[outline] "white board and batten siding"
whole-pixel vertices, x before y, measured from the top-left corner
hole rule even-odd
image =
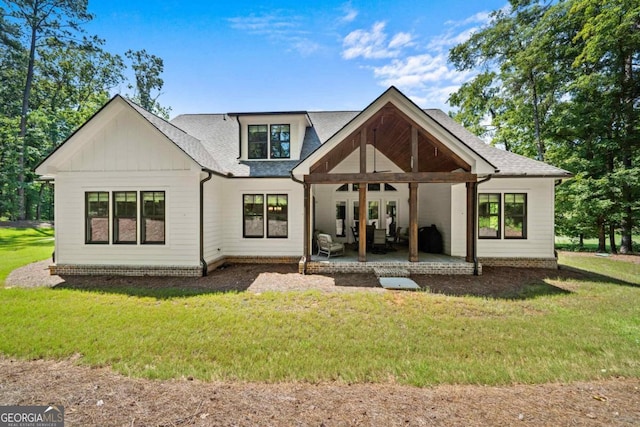
[[[101,128],[90,128],[77,134],[83,138],[76,151],[65,153],[55,165],[56,171],[56,260],[57,264],[96,265],[199,266],[199,190],[200,168],[177,147],[171,143],[152,126],[127,109],[122,109]],[[140,218],[138,218],[138,244],[85,244],[85,192],[102,191],[109,192],[110,226],[110,239],[113,240],[113,191],[137,191],[140,204],[140,191],[165,191],[165,245],[140,245]]]
[[[527,239],[478,239],[477,248],[478,257],[505,258],[554,258],[554,198],[555,184],[554,179],[546,178],[502,178],[496,177],[478,186],[478,193],[501,193],[501,220],[503,226],[504,220],[504,193],[527,193]],[[462,184],[452,186],[452,228],[453,238],[452,255],[465,256],[466,208],[466,187]]]
[[[304,195],[303,186],[288,178],[242,178],[225,180],[222,184],[220,203],[221,225],[222,243],[221,252],[226,256],[284,257],[299,257],[303,253],[304,219]],[[243,238],[243,198],[244,194],[286,194],[288,198],[288,229],[286,238],[266,238],[266,226],[263,238]]]

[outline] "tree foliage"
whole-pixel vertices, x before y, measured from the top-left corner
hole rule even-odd
[[[460,70],[476,70],[479,74],[450,97],[450,103],[458,108],[455,118],[507,150],[549,161],[575,173],[575,179],[558,188],[557,213],[558,232],[571,235],[599,236],[601,251],[605,248],[605,231],[622,228],[621,251],[632,251],[631,234],[639,220],[640,158],[638,116],[640,97],[639,61],[640,49],[640,4],[634,0],[567,0],[554,2],[530,0],[511,0],[507,8],[493,12],[490,24],[450,51],[450,60]]]
[[[136,81],[135,86],[129,85],[129,89],[134,89],[134,95],[130,98],[148,111],[166,118],[169,116],[170,108],[162,107],[157,100],[161,93],[164,81],[161,77],[164,67],[164,63],[162,59],[152,54],[147,53],[145,49],[137,51],[129,50],[124,55],[131,61]]]
[[[35,182],[34,167],[109,100],[110,91],[124,80],[125,65],[122,56],[104,51],[104,40],[94,36],[86,36],[82,26],[93,17],[87,11],[87,0],[0,0],[0,113],[0,217],[12,219],[28,219],[52,216],[52,190],[46,183]],[[153,56],[155,68],[134,70],[143,79],[148,77],[151,88],[162,88],[162,59]],[[154,101],[157,106],[157,94]]]

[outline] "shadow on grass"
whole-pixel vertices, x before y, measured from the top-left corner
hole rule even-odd
[[[640,284],[631,282],[614,277],[604,274],[594,272],[580,268],[566,265],[560,265],[561,271],[573,273],[580,276],[584,280],[596,281],[605,284],[622,286],[635,287],[640,287]]]
[[[147,297],[161,299],[183,298],[204,295],[226,293],[234,293],[246,291],[257,278],[261,271],[255,269],[232,266],[227,270],[217,270],[204,277],[152,277],[148,276],[138,277],[106,276],[60,276],[64,281],[55,286],[54,289],[68,289],[92,292],[116,294],[138,297]]]
[[[482,276],[445,276],[431,275],[411,276],[420,287],[432,293],[453,296],[464,296],[510,300],[521,300],[532,299],[545,296],[562,295],[570,295],[571,291],[553,284],[557,271],[552,271],[541,269],[531,269],[493,268],[485,267]]]
[[[562,282],[596,281],[605,284],[631,286],[637,287],[638,285],[610,277],[605,275],[563,266],[561,270],[484,267],[482,276],[438,275],[416,275],[411,277],[424,290],[434,293],[455,296],[468,296],[509,300],[523,300],[555,295],[559,296],[572,294],[570,290],[562,287]],[[64,282],[56,285],[54,289],[71,289],[92,292],[118,294],[137,297],[149,297],[159,299],[181,298],[212,294],[245,292],[264,272],[294,273],[297,266],[236,264],[210,273],[207,277],[191,278],[159,277],[71,276],[63,277]],[[379,287],[378,279],[372,274],[336,274],[327,276],[332,277],[337,287]],[[308,276],[310,281],[317,276]]]
[[[53,246],[54,235],[53,234],[53,229],[49,228],[31,228],[27,230],[21,229],[14,229],[20,233],[12,234],[3,233],[0,237],[0,246],[12,250],[17,250],[34,247],[49,246]]]

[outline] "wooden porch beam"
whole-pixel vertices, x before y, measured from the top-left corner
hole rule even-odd
[[[477,182],[477,175],[466,172],[421,172],[403,173],[381,172],[379,173],[315,173],[304,176],[304,182],[311,184],[333,184],[356,183],[451,183]]]

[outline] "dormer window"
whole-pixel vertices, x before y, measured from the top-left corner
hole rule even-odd
[[[270,125],[270,132],[267,124],[263,125],[248,125],[248,159],[287,159],[291,157],[290,130],[290,124],[278,124]]]
[[[290,158],[290,124],[283,124],[281,125],[271,125],[270,140],[271,138],[271,148],[270,152],[271,154],[271,158],[277,158],[279,159]]]

